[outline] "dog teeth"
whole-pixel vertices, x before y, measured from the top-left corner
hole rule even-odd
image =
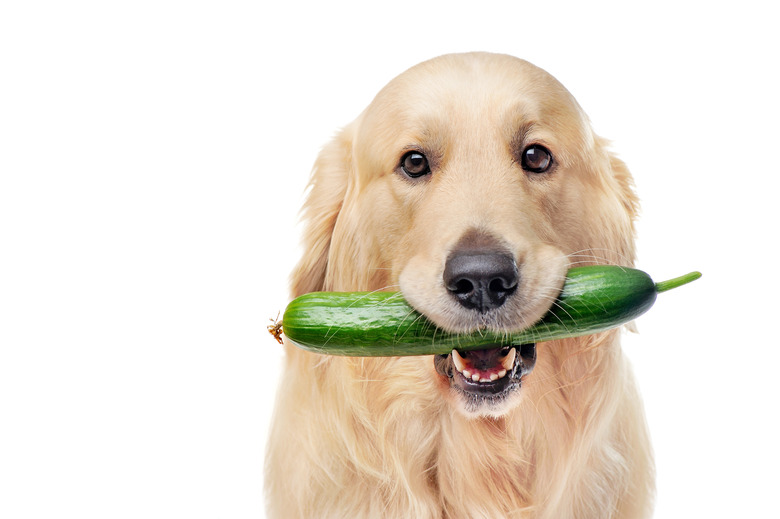
[[[501,360],[501,364],[505,369],[507,371],[511,371],[514,366],[514,364],[517,352],[516,348],[511,348],[508,354]]]
[[[465,366],[465,361],[457,351],[458,350],[452,349],[452,356],[453,362],[456,368],[459,372],[463,373]]]
[[[453,349],[451,355],[454,367],[460,373],[468,380],[482,383],[493,382],[501,378],[505,377],[508,372],[513,368],[516,356],[516,348],[511,348],[509,353],[500,361],[500,369],[497,371],[481,372],[470,366],[469,361],[465,359],[457,350]]]

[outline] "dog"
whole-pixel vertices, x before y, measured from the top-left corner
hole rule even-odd
[[[400,290],[407,302],[443,329],[456,333],[478,330],[515,331],[533,324],[552,306],[570,266],[589,264],[634,264],[634,223],[639,205],[627,166],[612,154],[572,95],[548,73],[521,59],[501,54],[467,53],[441,56],[412,67],[385,86],[362,114],[324,147],[316,160],[304,208],[303,256],[291,275],[291,296],[319,290],[344,291]],[[616,330],[583,337],[446,355],[379,358],[353,358],[313,354],[286,344],[284,366],[267,447],[265,472],[268,515],[274,518],[536,518],[639,518],[651,515],[654,490],[654,465],[642,404]]]

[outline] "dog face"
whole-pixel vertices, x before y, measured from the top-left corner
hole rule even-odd
[[[300,265],[293,291],[400,289],[410,304],[440,327],[453,332],[484,330],[509,333],[532,325],[550,308],[562,285],[567,269],[574,264],[601,263],[631,264],[633,260],[633,218],[636,204],[626,167],[605,150],[605,143],[592,132],[588,119],[570,93],[545,71],[510,56],[477,53],[439,57],[410,69],[387,85],[358,119],[324,150],[317,164],[307,210],[310,223],[307,239],[312,255]],[[471,416],[500,416],[521,402],[523,380],[530,375],[536,359],[535,344],[498,348],[417,359],[431,365],[430,376],[456,409]]]

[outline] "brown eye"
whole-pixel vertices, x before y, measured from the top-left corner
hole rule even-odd
[[[540,145],[531,145],[523,151],[521,159],[521,165],[524,170],[534,173],[543,173],[549,170],[553,163],[553,158],[549,150]]]
[[[411,178],[417,178],[430,173],[430,167],[427,158],[420,152],[413,151],[404,155],[401,161],[401,167],[404,173]]]

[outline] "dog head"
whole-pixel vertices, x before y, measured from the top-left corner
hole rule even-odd
[[[367,109],[322,151],[315,166],[305,212],[304,256],[292,278],[295,295],[316,290],[400,290],[410,304],[440,327],[453,332],[484,330],[511,332],[530,326],[550,308],[562,285],[567,269],[574,264],[601,263],[632,264],[634,255],[633,222],[637,204],[626,167],[606,150],[606,142],[592,132],[589,120],[571,94],[552,76],[527,62],[504,55],[473,53],[442,56],[409,69],[382,89]],[[433,365],[430,375],[456,408],[469,415],[503,415],[520,402],[522,381],[529,376],[536,359],[535,344],[507,347],[419,359]]]

